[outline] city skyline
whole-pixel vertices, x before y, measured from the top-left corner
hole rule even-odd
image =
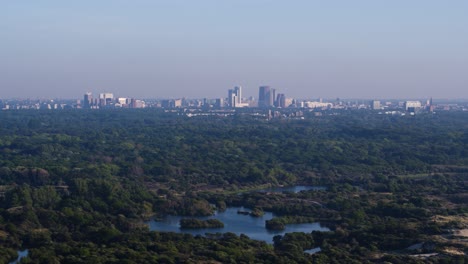
[[[465,49],[468,44],[468,2],[460,0],[445,2],[431,0],[387,1],[358,0],[353,2],[300,0],[293,3],[269,0],[216,1],[212,0],[188,1],[132,1],[116,0],[68,2],[51,0],[37,2],[7,1],[0,5],[0,31],[2,38],[0,53],[0,98],[81,98],[83,91],[111,91],[116,94],[141,98],[161,98],[202,97],[225,98],[226,90],[241,84],[245,96],[258,96],[257,87],[267,85],[295,98],[411,98],[468,98],[468,54]]]
[[[78,96],[74,97],[66,97],[42,95],[43,96],[24,96],[8,97],[0,95],[0,100],[78,100],[83,99],[83,96],[90,95],[101,96],[104,94],[111,94],[117,98],[130,98],[139,99],[162,100],[185,99],[191,100],[206,99],[214,100],[215,99],[220,99],[225,100],[226,104],[232,106],[229,101],[231,94],[234,96],[237,105],[241,104],[241,108],[245,106],[242,102],[247,99],[256,101],[261,100],[260,96],[262,88],[270,88],[272,93],[267,96],[275,96],[268,99],[268,106],[274,106],[279,96],[290,99],[307,100],[320,100],[335,101],[339,99],[348,101],[351,100],[362,100],[366,101],[371,100],[387,100],[392,101],[397,100],[401,101],[410,100],[423,100],[430,99],[446,101],[468,101],[468,98],[458,97],[460,98],[438,97],[434,97],[429,94],[424,94],[413,97],[404,97],[396,95],[392,97],[347,97],[335,96],[331,97],[313,96],[292,96],[284,91],[268,85],[262,85],[253,89],[247,93],[242,92],[240,97],[236,96],[240,91],[239,90],[245,91],[242,86],[237,85],[232,88],[227,88],[223,90],[224,94],[220,93],[220,96],[201,94],[193,97],[187,96],[156,96],[140,97],[126,92],[125,94],[117,93],[110,89],[94,89],[82,90],[77,92]]]
[[[223,114],[231,115],[235,109],[244,108],[256,109],[260,111],[269,109],[268,117],[283,117],[281,113],[277,111],[271,113],[271,109],[282,109],[289,113],[291,109],[326,110],[336,110],[371,109],[375,111],[387,110],[384,113],[393,115],[396,113],[405,115],[400,110],[413,114],[425,111],[432,113],[436,110],[448,111],[452,110],[459,111],[467,111],[466,104],[463,100],[447,101],[441,100],[441,104],[434,104],[434,98],[430,97],[425,100],[386,100],[381,101],[377,99],[358,99],[358,100],[338,98],[332,100],[320,98],[316,99],[292,98],[270,86],[258,86],[258,97],[243,97],[242,86],[236,86],[227,90],[227,97],[215,98],[177,98],[153,99],[147,98],[142,100],[131,97],[116,96],[109,92],[102,92],[94,96],[92,92],[86,92],[81,99],[64,100],[60,99],[13,100],[7,99],[5,101],[0,98],[0,109],[4,110],[35,109],[88,109],[139,108],[162,108],[166,111],[177,109],[185,111],[190,109],[189,116],[194,116],[193,110],[201,111],[209,115],[213,109],[216,115],[228,111]],[[294,112],[291,117],[297,118],[299,112]],[[253,114],[262,114],[258,112]]]

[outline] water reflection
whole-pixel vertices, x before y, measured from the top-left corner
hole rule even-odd
[[[215,215],[207,217],[192,217],[200,220],[217,219],[224,223],[224,228],[185,229],[180,229],[179,221],[183,218],[189,218],[191,217],[171,216],[167,216],[159,221],[150,220],[149,224],[150,230],[155,231],[168,232],[189,233],[193,235],[203,235],[207,233],[214,233],[218,232],[222,233],[231,232],[237,234],[237,235],[244,234],[248,236],[252,239],[264,241],[271,244],[275,235],[284,235],[285,233],[298,232],[302,232],[309,233],[315,230],[320,231],[329,231],[327,227],[323,227],[318,223],[294,224],[287,225],[285,230],[277,231],[267,230],[265,227],[265,221],[272,219],[274,215],[268,211],[261,217],[254,217],[247,215],[238,214],[238,211],[250,211],[243,207],[231,207],[222,212],[217,212]]]
[[[311,255],[317,253],[321,251],[321,248],[319,247],[317,247],[312,249],[306,250],[305,249],[304,253],[311,254]]]

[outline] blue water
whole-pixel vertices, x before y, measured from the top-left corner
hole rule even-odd
[[[273,187],[259,190],[256,192],[272,192],[276,193],[289,192],[298,193],[302,191],[317,190],[317,191],[326,190],[326,187],[320,186],[303,186],[299,185],[297,186],[277,187]]]
[[[17,251],[18,257],[15,261],[8,263],[11,264],[15,264],[19,263],[22,258],[26,257],[29,253],[29,252],[27,249],[22,251]]]
[[[294,224],[287,225],[285,230],[277,231],[272,231],[265,228],[265,221],[272,219],[274,215],[271,213],[267,212],[261,217],[254,217],[247,215],[237,214],[238,210],[243,211],[251,211],[243,207],[231,207],[223,212],[219,212],[212,216],[206,217],[193,217],[167,216],[159,221],[151,220],[148,224],[151,231],[170,232],[189,233],[193,235],[204,235],[207,233],[222,233],[231,232],[237,234],[237,235],[244,234],[252,239],[264,241],[271,244],[273,243],[273,237],[277,235],[284,235],[285,233],[298,232],[310,233],[315,230],[320,231],[329,231],[327,227],[323,227],[318,223]],[[211,219],[217,219],[224,223],[224,228],[191,229],[181,229],[179,223],[181,218],[194,218],[202,220]]]
[[[306,250],[305,249],[304,253],[311,254],[311,255],[317,253],[321,251],[321,248],[319,247],[317,247],[312,249]]]

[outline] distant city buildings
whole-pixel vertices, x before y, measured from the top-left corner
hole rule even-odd
[[[170,100],[162,100],[161,103],[161,107],[166,108],[180,108],[182,105],[182,99],[174,99]]]
[[[93,99],[92,92],[88,92],[84,94],[82,103],[78,102],[77,106],[86,109],[114,108],[144,108],[146,105],[144,101],[132,98],[128,98],[122,97],[114,98],[114,93],[100,93],[98,98]]]
[[[99,105],[101,108],[109,105],[110,107],[112,104],[114,99],[114,95],[111,93],[101,93],[99,96]]]
[[[285,108],[292,108],[311,109],[309,111],[359,109],[384,110],[384,113],[403,113],[406,112],[414,114],[422,110],[433,112],[436,108],[433,103],[432,98],[427,100],[425,106],[419,101],[386,101],[382,104],[380,100],[365,101],[359,100],[345,101],[338,98],[334,100],[328,101],[321,98],[317,100],[300,100],[289,98],[283,93],[276,94],[276,90],[268,86],[260,86],[258,89],[259,94],[257,102],[254,97],[242,98],[243,91],[241,86],[236,86],[228,91],[227,98],[207,99],[208,98],[198,99],[169,99],[157,100],[148,104],[144,101],[132,98],[120,97],[115,98],[113,93],[100,93],[98,99],[94,99],[90,92],[84,94],[82,103],[78,103],[78,107],[85,109],[116,108],[133,108],[160,107],[166,109],[179,109],[186,108],[210,110],[222,109],[227,107],[226,111],[230,108],[242,108],[246,107],[253,108],[257,107],[261,109],[265,108],[269,109],[276,108],[280,109]],[[58,104],[43,104],[32,107],[39,109],[59,109],[65,107]],[[279,112],[269,111],[268,117],[273,117],[282,116]],[[439,110],[448,110],[455,109],[453,105],[447,105]],[[3,109],[9,109],[9,105],[3,104]],[[398,108],[404,111],[405,112],[398,112]],[[389,112],[388,109],[394,109]]]
[[[422,105],[420,101],[406,101],[404,105],[406,111],[411,112],[415,112],[421,108],[422,106]]]
[[[260,108],[272,108],[274,107],[279,108],[296,107],[295,103],[297,103],[291,98],[287,98],[285,94],[284,93],[280,93],[276,94],[276,89],[274,89],[268,86],[260,86],[259,89],[259,95],[258,102],[257,106]]]
[[[227,106],[231,108],[237,108],[244,107],[248,107],[249,105],[248,103],[244,103],[243,101],[242,94],[242,88],[241,86],[237,86],[233,88],[235,89],[229,89],[228,91]]]
[[[404,115],[408,114],[413,115],[425,112],[434,113],[438,111],[468,111],[468,103],[459,100],[447,101],[438,100],[436,105],[431,98],[426,100],[387,100],[383,101],[375,100],[345,100],[337,98],[329,100],[320,98],[315,100],[307,99],[297,99],[289,98],[283,93],[276,93],[276,90],[268,86],[259,86],[258,91],[258,99],[253,97],[243,97],[243,91],[241,86],[236,86],[228,91],[227,98],[219,98],[211,99],[207,98],[189,99],[185,98],[173,99],[148,99],[144,101],[133,98],[116,96],[110,92],[100,93],[95,98],[91,92],[85,92],[81,100],[43,99],[32,100],[28,99],[0,99],[0,109],[7,110],[33,109],[38,110],[81,109],[143,108],[161,108],[168,112],[189,113],[193,116],[211,112],[221,115],[231,115],[236,112],[243,113],[249,113],[270,118],[282,118],[299,117],[291,113],[304,112],[313,112],[315,116],[320,116],[325,111],[331,110],[336,112],[357,109],[377,110],[379,114]]]
[[[302,107],[307,108],[323,108],[327,109],[332,107],[333,105],[332,103],[324,102],[320,101],[305,101],[301,103]]]
[[[274,106],[275,90],[276,89],[273,89],[268,86],[260,86],[259,88],[258,107],[261,108],[269,108]]]

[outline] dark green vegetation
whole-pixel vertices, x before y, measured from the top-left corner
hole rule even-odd
[[[28,248],[30,253],[23,263],[160,263],[217,261],[223,263],[367,263],[451,263],[466,263],[467,242],[457,230],[467,229],[468,129],[468,113],[451,113],[410,117],[397,117],[377,115],[365,112],[351,112],[297,121],[280,120],[268,122],[243,116],[224,118],[191,118],[161,113],[154,110],[109,111],[0,111],[0,263],[15,259],[17,249]],[[149,232],[143,221],[153,215],[176,214],[188,216],[209,215],[213,212],[212,204],[221,209],[231,206],[245,206],[257,212],[272,211],[281,217],[275,219],[283,224],[313,219],[329,226],[333,232],[294,233],[275,237],[273,245],[230,234],[212,234],[207,237]],[[278,194],[246,192],[239,196],[238,191],[278,184],[325,185],[328,190]],[[421,253],[439,253],[425,260],[409,256]],[[321,246],[321,253],[307,255],[302,251]],[[422,242],[422,247],[407,248]]]
[[[291,215],[289,216],[277,217],[266,221],[265,226],[267,229],[276,230],[281,230],[285,229],[287,224],[313,223],[316,220],[312,217],[309,217],[297,215]]]
[[[224,227],[224,224],[220,221],[216,219],[200,220],[191,218],[189,219],[181,219],[180,222],[180,227],[183,228],[195,229],[200,228],[220,228]]]
[[[264,211],[260,208],[255,207],[252,211],[244,211],[238,210],[237,214],[248,215],[255,217],[260,217],[264,215]]]

